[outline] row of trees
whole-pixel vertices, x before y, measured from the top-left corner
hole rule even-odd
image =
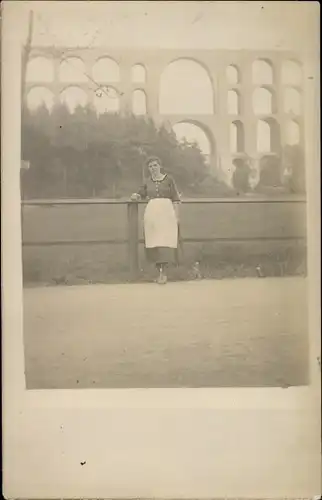
[[[30,163],[30,169],[23,173],[23,190],[26,197],[54,197],[127,196],[143,181],[143,166],[146,156],[153,154],[161,158],[167,170],[173,173],[183,191],[191,191],[209,175],[207,164],[199,148],[195,145],[178,142],[174,133],[163,127],[157,127],[151,119],[132,115],[124,116],[108,113],[97,116],[93,109],[78,107],[73,114],[63,105],[58,105],[49,113],[45,106],[34,111],[24,109],[22,119],[22,158]]]
[[[240,160],[234,175],[234,190],[211,176],[205,159],[197,144],[178,141],[173,131],[163,126],[157,127],[152,119],[146,117],[124,116],[117,114],[106,113],[98,116],[91,108],[78,107],[72,114],[64,104],[58,104],[50,113],[44,105],[33,112],[24,107],[22,114],[22,158],[29,162],[30,168],[22,171],[22,189],[24,198],[69,197],[87,197],[96,196],[117,197],[128,196],[142,182],[143,176],[142,168],[146,156],[153,154],[161,158],[167,170],[173,174],[185,195],[228,196],[237,190],[243,192],[249,191],[249,164]],[[271,163],[267,165],[262,164],[261,177],[257,189],[266,184],[276,184],[280,167]],[[293,150],[290,155],[293,171],[292,178],[295,179],[293,191],[298,192],[303,184],[299,174],[294,176],[294,165],[298,167],[298,172],[303,172],[303,160],[297,151]]]
[[[256,170],[252,164],[255,161],[250,158],[245,159],[241,158],[234,161],[235,170],[233,176],[233,186],[240,192],[246,193],[250,191],[261,192],[278,188],[290,193],[296,193],[301,194],[305,192],[305,167],[304,154],[302,148],[298,145],[286,146],[282,152],[281,157],[268,155],[261,158],[259,165],[259,176],[253,183]]]

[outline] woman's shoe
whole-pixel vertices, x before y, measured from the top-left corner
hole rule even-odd
[[[167,282],[167,277],[161,270],[158,278],[157,281],[158,284],[166,284]]]

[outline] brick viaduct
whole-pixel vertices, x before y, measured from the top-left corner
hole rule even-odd
[[[283,79],[283,65],[288,64],[299,69],[299,74],[303,72],[301,62],[295,54],[283,51],[217,50],[180,50],[166,49],[148,50],[89,48],[73,48],[33,47],[30,56],[30,61],[39,57],[48,59],[53,69],[53,77],[51,81],[27,81],[26,94],[34,87],[44,87],[50,90],[57,100],[66,87],[75,86],[85,91],[89,104],[93,101],[97,87],[92,79],[93,69],[97,62],[107,58],[118,65],[119,73],[118,81],[111,81],[107,75],[105,81],[100,80],[99,85],[111,85],[120,93],[119,104],[120,113],[132,110],[133,91],[138,90],[145,93],[146,103],[146,111],[157,123],[164,122],[172,126],[178,123],[185,122],[197,125],[205,132],[211,146],[210,162],[215,172],[224,169],[237,157],[249,156],[258,160],[264,154],[258,150],[257,139],[259,120],[269,128],[270,136],[270,150],[265,153],[279,156],[287,141],[287,128],[291,121],[298,130],[298,142],[303,146],[304,127],[302,110],[298,111],[285,109],[285,91],[290,89],[298,95],[303,110],[303,97],[301,77],[286,84]],[[186,112],[161,114],[159,106],[162,76],[167,68],[179,60],[194,61],[207,75],[211,86],[212,106],[207,113],[190,114]],[[60,68],[62,63],[70,58],[80,60],[87,76],[80,81],[63,83],[60,78]],[[263,112],[254,112],[253,97],[258,88],[270,96],[271,104],[270,109]],[[254,83],[253,70],[258,61],[265,65],[270,75],[266,81]],[[140,83],[133,82],[132,69],[135,65],[140,65],[146,76]],[[227,109],[227,95],[233,92],[236,98],[236,109],[232,112]],[[231,142],[231,126],[236,128],[236,144],[232,151]],[[236,75],[229,81],[228,75],[229,71]]]

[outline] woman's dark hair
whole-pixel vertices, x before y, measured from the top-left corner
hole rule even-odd
[[[156,163],[157,161],[160,166],[160,170],[164,175],[166,172],[159,157],[155,156],[150,156],[145,162],[143,169],[143,182],[145,182],[147,178],[149,178],[150,177],[149,164],[155,161]]]
[[[149,167],[150,163],[155,162],[157,162],[160,166],[161,167],[162,167],[162,163],[159,157],[155,156],[153,156],[149,157],[146,161],[146,166]]]

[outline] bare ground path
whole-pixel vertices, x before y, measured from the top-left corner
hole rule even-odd
[[[164,287],[153,284],[99,285],[24,289],[24,324],[27,388],[33,388],[194,387],[243,387],[303,385],[307,383],[308,353],[306,282],[305,278],[278,278],[246,279],[171,283]]]

